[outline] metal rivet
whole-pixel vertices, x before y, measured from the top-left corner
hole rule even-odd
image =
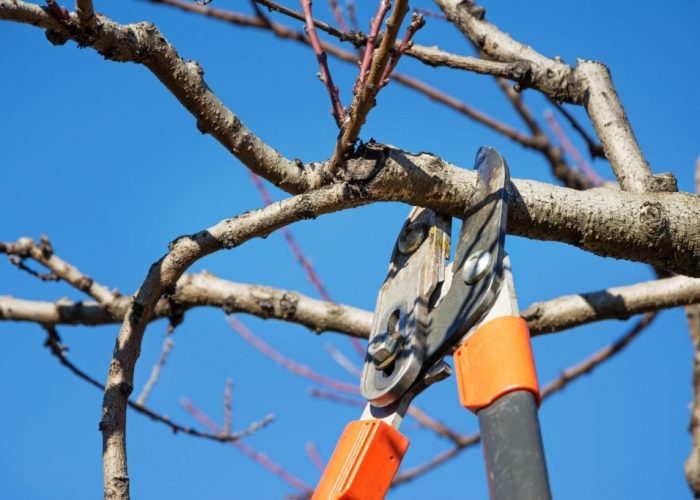
[[[398,251],[405,255],[409,255],[417,250],[425,239],[427,235],[425,224],[414,222],[405,227],[400,236],[398,243]]]
[[[466,284],[471,285],[477,283],[486,273],[489,270],[491,262],[491,254],[487,251],[481,251],[471,254],[465,263],[462,270],[462,278]]]
[[[402,343],[399,324],[400,316],[400,311],[396,310],[389,317],[387,323],[387,330],[385,334],[382,334],[372,339],[368,346],[368,354],[373,360],[378,369],[383,369],[389,366],[393,362],[397,355]]]

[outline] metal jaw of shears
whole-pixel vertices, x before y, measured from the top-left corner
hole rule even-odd
[[[454,354],[461,403],[478,415],[482,429],[492,498],[549,498],[549,490],[536,413],[539,395],[527,328],[519,317],[510,267],[504,250],[507,202],[508,167],[496,149],[486,147],[479,150],[475,164],[478,177],[477,188],[464,214],[454,261],[449,265],[451,219],[424,208],[414,208],[408,216],[393,250],[388,275],[380,290],[361,379],[361,393],[369,401],[359,421],[351,422],[345,430],[314,494],[315,499],[356,498],[366,500],[383,498],[408,446],[408,440],[397,430],[412,400],[430,385],[449,376],[451,369],[443,359],[447,354]],[[529,429],[523,442],[518,429],[524,425]],[[507,416],[522,411],[527,415],[525,420]]]

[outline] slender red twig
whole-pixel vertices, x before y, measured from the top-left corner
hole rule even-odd
[[[367,402],[361,399],[339,395],[335,392],[327,391],[315,388],[310,388],[309,393],[311,396],[319,399],[323,399],[357,408],[364,408]]]
[[[329,5],[333,12],[336,22],[341,30],[345,32],[349,32],[350,28],[345,20],[343,15],[342,10],[337,1],[338,0],[329,0]]]
[[[600,143],[595,141],[572,114],[561,104],[550,98],[549,100],[566,119],[569,123],[579,134],[586,143],[588,147],[591,158],[600,157],[598,158],[606,159],[604,148]]]
[[[357,21],[356,14],[356,7],[353,0],[346,0],[346,8],[350,22],[350,24],[353,30],[357,31],[359,26]]]
[[[325,464],[320,455],[315,445],[312,441],[306,442],[305,449],[307,455],[318,470],[322,472],[325,468]]]
[[[287,471],[281,466],[271,460],[263,453],[257,451],[241,441],[237,441],[230,443],[236,448],[250,458],[258,463],[266,469],[282,479],[291,487],[306,494],[310,494],[313,490],[313,488]],[[213,433],[222,433],[222,428],[200,409],[188,400],[183,400],[182,405],[200,424],[205,426]]]
[[[411,46],[413,37],[417,31],[421,29],[425,24],[425,19],[421,14],[414,12],[408,27],[400,45],[398,50],[392,54],[382,76],[381,84],[386,85],[389,81],[390,76],[393,72],[397,64],[399,59]]]
[[[175,342],[169,336],[165,339],[159,359],[156,365],[153,366],[151,374],[147,382],[144,386],[141,393],[138,397],[136,401],[137,404],[144,405],[151,391],[158,381],[161,372],[167,361],[171,349]]]
[[[307,366],[300,364],[293,360],[286,357],[259,338],[241,322],[232,315],[228,315],[227,319],[230,326],[235,331],[245,340],[259,351],[290,372],[308,379],[309,380],[341,392],[355,394],[359,392],[356,385],[346,383],[318,373]]]
[[[320,43],[312,15],[312,0],[300,0],[305,17],[306,24],[305,29],[311,45],[318,61],[320,70],[319,77],[324,84],[329,94],[332,105],[332,114],[338,127],[341,128],[345,117],[345,111],[340,100],[338,88],[334,85],[327,62],[327,56]]]
[[[441,13],[428,9],[419,8],[415,8],[414,11],[427,17],[430,17],[445,21],[447,21],[447,17],[445,14]]]
[[[226,435],[230,434],[232,427],[232,381],[229,377],[226,382],[224,394],[224,427],[223,431]]]
[[[332,301],[331,297],[312,264],[302,251],[289,229],[284,227],[280,230],[295,258],[305,271],[308,280],[316,289],[323,300]],[[257,189],[262,199],[265,206],[270,205],[273,201],[271,196],[264,183],[260,177],[249,169],[248,171],[249,175],[253,183]],[[361,341],[355,338],[349,339],[359,356],[363,358],[365,354],[365,350]]]
[[[323,347],[326,351],[332,358],[335,362],[353,376],[359,379],[361,375],[361,369],[357,366],[342,353],[331,344],[327,344]]]
[[[558,122],[554,114],[549,110],[545,110],[544,116],[554,134],[564,150],[570,155],[583,174],[586,175],[594,186],[601,186],[604,182],[603,180],[583,157],[579,151],[570,141]]]
[[[368,75],[372,61],[377,39],[383,20],[391,5],[391,0],[380,0],[377,12],[370,22],[370,29],[363,57],[355,86],[355,92],[358,92],[360,87],[363,85]]]
[[[128,406],[135,411],[169,427],[174,434],[181,433],[218,442],[232,442],[256,432],[273,421],[273,417],[269,415],[260,421],[251,423],[248,428],[228,435],[218,433],[214,434],[197,430],[174,422],[169,417],[160,414],[151,409],[132,400],[127,400]],[[102,391],[106,390],[104,385],[83,371],[70,361],[65,354],[67,347],[62,343],[55,326],[43,325],[48,334],[45,345],[58,360],[64,366],[75,375],[86,382]]]

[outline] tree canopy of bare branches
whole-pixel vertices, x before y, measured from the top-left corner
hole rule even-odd
[[[694,95],[678,95],[699,73],[668,69],[691,55],[693,33],[679,28],[667,61],[641,48],[670,42],[668,28],[610,27],[593,10],[623,12],[636,6],[584,6],[578,14],[559,13],[559,6],[484,6],[462,0],[408,1],[192,2],[185,0],[154,0],[116,5],[85,0],[70,4],[0,0],[0,37],[6,46],[2,163],[6,173],[0,193],[6,201],[0,248],[8,262],[0,271],[0,330],[7,339],[4,352],[6,458],[18,455],[10,496],[28,487],[27,457],[35,455],[42,471],[75,469],[70,482],[85,481],[76,491],[95,496],[101,480],[105,499],[218,495],[221,487],[242,496],[309,495],[344,423],[358,414],[357,373],[393,241],[411,204],[461,217],[476,188],[476,174],[470,169],[477,148],[488,143],[497,146],[510,165],[508,240],[522,312],[534,337],[544,400],[541,416],[555,495],[578,494],[572,470],[591,470],[597,486],[587,486],[585,496],[659,496],[643,470],[669,466],[655,477],[680,477],[686,455],[686,485],[677,479],[670,489],[700,494],[697,398],[687,436],[691,354],[695,355],[693,392],[698,391],[698,308],[700,287],[700,188],[689,178],[699,151],[687,132],[699,109]],[[463,453],[478,442],[474,420],[457,407],[455,389],[448,381],[419,399],[410,412],[415,442],[393,489],[396,498],[454,494],[469,464],[477,492],[486,493],[477,454]],[[663,11],[659,24],[686,23],[683,13]],[[161,430],[198,439],[173,439]],[[41,473],[46,482],[57,481],[52,472]]]

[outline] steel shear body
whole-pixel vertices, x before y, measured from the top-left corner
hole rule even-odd
[[[451,219],[424,208],[414,208],[406,220],[394,248],[387,278],[380,289],[361,380],[361,391],[368,403],[360,419],[349,424],[344,431],[313,495],[316,500],[345,499],[372,500],[384,498],[409,444],[398,428],[412,400],[430,385],[449,376],[452,369],[442,358],[452,353],[461,404],[478,415],[491,499],[551,499],[537,412],[540,396],[527,325],[519,314],[509,261],[504,249],[509,175],[506,163],[494,148],[484,147],[477,153],[475,168],[478,174],[477,188],[464,214],[454,260],[449,266]]]

